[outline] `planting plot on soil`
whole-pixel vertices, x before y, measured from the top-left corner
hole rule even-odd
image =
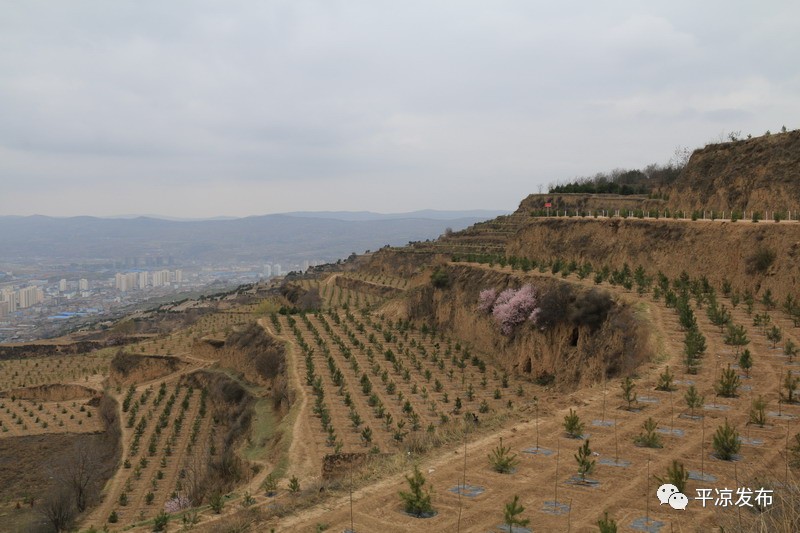
[[[103,425],[98,414],[97,408],[89,404],[87,400],[56,402],[41,402],[33,400],[20,400],[13,401],[9,398],[0,398],[0,438],[5,436],[16,437],[21,436],[54,433],[91,433],[103,430]]]
[[[631,529],[637,531],[641,531],[649,533],[659,533],[666,523],[661,521],[645,518],[647,517],[641,517],[634,520],[630,525]]]
[[[348,452],[366,449],[398,450],[407,437],[431,435],[444,426],[469,413],[480,416],[507,409],[508,403],[523,400],[530,385],[517,382],[489,367],[477,356],[468,354],[461,346],[447,339],[411,329],[406,325],[364,315],[359,318],[349,311],[330,310],[325,313],[280,319],[281,328],[292,332],[305,354],[305,386],[316,399],[314,409],[322,427],[314,440],[318,449],[330,448]]]
[[[474,498],[484,493],[487,490],[483,487],[472,485],[466,484],[468,485],[460,485],[447,489],[451,492],[455,494],[460,494],[467,497]]]
[[[527,454],[534,455],[550,456],[556,453],[552,450],[541,447],[537,447],[533,446],[535,447],[531,447],[523,449],[522,452]]]
[[[63,383],[70,383],[93,384],[104,376],[108,374],[109,363],[114,354],[108,349],[102,349],[92,353],[66,356],[35,357],[20,359],[0,360],[0,392],[22,387],[31,387],[48,384]]]
[[[712,482],[716,482],[717,478],[711,474],[694,471],[688,471],[688,479],[697,481]]]
[[[598,460],[598,464],[609,466],[626,468],[630,466],[632,462],[621,459],[602,458]]]
[[[570,507],[567,503],[552,501],[545,501],[541,511],[545,513],[558,516],[566,514],[570,512]]]
[[[753,365],[740,364],[748,376],[735,381],[740,348],[732,349],[725,332],[710,320],[710,296],[690,277],[682,309],[661,294],[620,283],[550,268],[515,272],[504,264],[462,264],[458,267],[510,287],[556,278],[584,288],[608,290],[614,305],[634,309],[655,333],[658,355],[636,367],[630,391],[612,371],[606,383],[570,389],[550,374],[502,366],[494,357],[445,334],[428,323],[407,321],[393,297],[413,290],[409,279],[369,271],[337,272],[321,278],[292,280],[295,289],[318,292],[323,309],[302,314],[287,305],[274,315],[261,315],[261,324],[287,345],[287,396],[295,401],[282,431],[246,433],[234,446],[247,452],[239,486],[218,498],[224,509],[218,515],[206,508],[200,510],[198,532],[241,517],[237,510],[250,507],[266,517],[254,528],[305,531],[324,523],[337,531],[349,528],[393,533],[418,528],[443,531],[456,529],[459,519],[477,530],[500,530],[502,507],[516,495],[536,520],[536,530],[592,529],[605,511],[634,530],[658,531],[676,516],[647,498],[659,478],[688,472],[687,491],[709,483],[731,486],[751,475],[752,464],[769,473],[784,473],[788,460],[785,423],[760,429],[746,425],[759,414],[788,421],[792,438],[797,407],[785,395],[786,358],[776,357],[762,329],[754,326],[751,314],[717,293],[714,297],[730,306],[732,319],[748,336]],[[254,320],[258,303],[237,306],[226,297],[217,309],[170,333],[157,332],[124,348],[134,355],[156,356],[159,363],[174,359],[177,366],[141,379],[135,375],[110,387],[120,404],[123,444],[120,469],[107,487],[103,501],[82,524],[119,530],[154,518],[168,502],[172,507],[189,505],[199,468],[225,455],[225,419],[216,416],[206,389],[191,378],[203,373],[227,376],[244,383],[248,367],[235,363],[227,342]],[[97,431],[100,417],[88,399],[52,400],[0,397],[0,438],[58,432]],[[109,373],[111,353],[0,362],[6,391],[66,377],[79,383]],[[340,481],[320,479],[325,454],[348,453],[375,458],[372,484],[354,487],[352,507]],[[417,464],[432,489],[433,516],[423,520],[404,514],[398,494],[409,487],[404,476]],[[686,313],[690,309],[706,353],[692,369],[685,359]],[[488,458],[505,445],[514,457],[502,469]],[[778,310],[766,310],[788,338],[797,336]],[[710,511],[698,510],[691,518],[696,527],[710,527],[714,519]],[[573,410],[580,420],[569,428],[579,438],[565,438],[566,419]],[[467,304],[454,304],[454,315],[474,311],[474,293]],[[289,451],[266,457],[272,437]],[[588,340],[566,334],[567,351]],[[261,485],[270,471],[277,474],[274,488]],[[728,446],[732,461],[723,461],[719,446]],[[305,498],[314,503],[308,509],[291,507]],[[260,409],[271,403],[267,395],[257,398]],[[758,412],[753,401],[763,395],[764,407]],[[724,423],[732,426],[728,438],[720,432]],[[603,375],[607,368],[589,368],[593,375]],[[152,529],[150,523],[136,526],[134,532]],[[437,287],[431,298],[448,298]],[[549,335],[548,331],[531,330],[529,335]],[[207,505],[212,495],[193,501]],[[438,317],[440,324],[457,318]]]
[[[468,446],[466,471],[472,484],[488,488],[474,508],[464,508],[485,529],[497,528],[490,518],[474,517],[491,508],[496,511],[516,493],[527,508],[540,510],[543,516],[551,515],[539,527],[566,530],[567,501],[572,503],[573,528],[591,527],[606,508],[612,516],[640,516],[641,520],[624,519],[629,526],[644,531],[661,529],[675,517],[663,509],[653,508],[648,522],[645,518],[645,486],[654,487],[656,476],[663,477],[674,458],[681,462],[689,473],[689,491],[699,483],[736,484],[731,462],[711,458],[714,432],[727,420],[742,432],[746,426],[751,399],[748,391],[739,387],[740,395],[717,400],[714,391],[721,369],[736,356],[735,350],[724,351],[724,334],[707,319],[705,308],[692,306],[711,354],[720,354],[720,362],[708,355],[694,374],[686,373],[682,358],[684,333],[674,316],[675,310],[652,298],[602,283],[621,298],[646,303],[650,319],[665,344],[665,359],[642,367],[633,408],[627,409],[620,393],[609,386],[606,392],[589,389],[574,393],[569,399],[546,395],[539,391],[525,389],[525,397],[539,396],[539,406],[548,406],[535,424],[530,406],[524,423],[514,423],[514,433],[502,432],[504,443],[528,457],[538,450],[530,443],[538,430],[542,443],[537,453],[549,457],[548,463],[522,460],[513,476],[492,473],[485,459],[498,440],[486,438]],[[589,498],[576,473],[575,450],[581,442],[563,438],[563,419],[570,407],[576,410],[581,420],[593,425],[590,448],[600,454],[590,479],[601,482]],[[433,488],[447,491],[432,503],[441,510],[436,520],[443,520],[441,529],[456,525],[450,496],[453,478],[461,477],[463,457],[450,453],[433,458],[427,478]],[[397,479],[375,493],[355,499],[356,526],[370,513],[370,524],[385,531],[399,531],[384,514],[374,510],[397,501],[397,492],[404,489],[403,479]],[[753,393],[767,395],[773,409],[766,412],[773,415],[780,382],[773,377],[780,374],[780,362],[772,363],[760,357],[768,349],[759,338],[749,348],[756,362],[747,381]],[[743,463],[762,464],[767,471],[783,472],[783,448],[747,445],[747,457],[738,462],[741,480]],[[658,422],[654,433],[661,438],[661,448],[653,449],[633,444],[648,417]],[[346,507],[313,513],[305,521],[287,523],[312,525],[315,518],[332,524],[346,524]],[[673,398],[653,394],[665,364],[669,364],[675,377]],[[396,374],[379,359],[381,352],[373,348],[374,360],[383,364],[376,374],[369,372],[371,362],[360,362],[374,386],[384,368],[397,384]],[[691,411],[683,398],[691,385],[706,399]],[[602,416],[609,408],[617,414],[616,425]],[[695,523],[706,524],[713,518],[706,511]],[[738,316],[741,309],[735,309],[734,321],[750,324]],[[443,392],[452,390],[450,383],[442,380]],[[553,507],[555,485],[558,492],[558,507]],[[356,317],[367,328],[367,315]],[[363,339],[371,332],[367,329],[356,338]],[[360,384],[348,380],[348,390]],[[614,460],[615,451],[626,459]],[[751,338],[758,335],[745,326]],[[763,440],[743,438],[743,443]],[[368,317],[375,324],[382,323],[375,317]],[[347,345],[347,331],[340,338]],[[324,369],[324,359],[315,366]],[[383,344],[380,330],[375,336]],[[589,278],[582,283],[593,286]],[[390,344],[395,355],[401,353]],[[473,386],[480,373],[472,377]],[[793,406],[782,405],[784,412]],[[344,364],[336,364],[344,373]],[[462,392],[456,381],[456,393]],[[648,469],[652,479],[645,479]]]

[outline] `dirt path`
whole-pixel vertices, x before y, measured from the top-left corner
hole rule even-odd
[[[708,351],[698,375],[685,375],[682,362],[682,333],[673,311],[645,296],[603,283],[602,288],[633,304],[646,304],[647,317],[662,345],[664,359],[642,365],[637,382],[640,411],[623,410],[618,382],[581,389],[570,394],[540,398],[541,413],[538,422],[539,445],[553,453],[546,455],[525,453],[536,443],[537,421],[529,419],[467,445],[466,483],[485,491],[473,497],[459,497],[454,491],[464,474],[463,446],[450,445],[421,462],[421,469],[434,490],[433,503],[439,514],[427,520],[414,519],[402,513],[398,491],[408,489],[402,474],[393,475],[353,493],[355,530],[388,532],[431,531],[486,531],[502,523],[502,507],[519,494],[534,531],[594,530],[596,520],[607,510],[625,532],[636,519],[659,520],[662,531],[691,531],[708,528],[718,518],[713,507],[703,508],[692,499],[697,488],[743,487],[753,481],[753,470],[783,473],[782,440],[786,433],[785,421],[763,428],[746,426],[751,393],[743,391],[738,398],[715,397],[713,385],[720,367],[734,358],[729,346],[725,346],[718,328],[711,326],[703,309],[695,309],[700,327],[708,341]],[[687,488],[691,506],[683,513],[659,506],[655,495],[655,475],[662,476],[674,458],[683,462],[687,470],[714,476],[716,481],[689,481]],[[342,497],[276,522],[283,531],[314,531],[318,524],[326,524],[333,531],[351,526],[349,497]],[[582,441],[564,437],[562,421],[569,408],[577,409],[598,462],[590,478],[600,481],[593,487],[567,483],[577,469],[573,455]],[[757,332],[749,327],[756,364],[747,383],[755,391],[777,396],[777,365],[783,364]],[[719,461],[710,454],[713,431],[727,419],[739,427],[740,434],[748,440],[742,447],[743,462]],[[497,474],[490,469],[486,456],[497,446],[500,435],[522,461],[513,475]],[[650,417],[658,421],[664,446],[660,449],[640,448],[632,443],[641,430],[643,421]],[[682,396],[690,383],[706,396],[707,408],[700,411],[704,418],[695,420],[679,416],[686,409]],[[658,376],[668,364],[679,381],[676,392],[655,391]],[[546,502],[556,501],[571,511],[555,515]],[[783,411],[798,414],[798,407],[785,405]],[[592,280],[571,281],[594,287]],[[743,323],[745,318],[737,312],[735,322]],[[552,277],[547,274],[529,274],[533,276]],[[623,465],[616,465],[617,456]]]
[[[753,471],[783,472],[783,444],[790,418],[772,418],[765,429],[746,425],[752,394],[765,394],[772,402],[767,410],[776,410],[780,378],[786,371],[786,361],[753,326],[741,307],[733,311],[734,323],[746,325],[755,362],[750,379],[743,379],[744,388],[738,398],[717,398],[713,387],[721,368],[736,361],[734,350],[725,345],[719,329],[710,324],[703,308],[694,310],[709,347],[698,375],[685,374],[682,361],[683,335],[673,310],[647,296],[604,283],[598,287],[637,307],[642,317],[651,324],[659,353],[655,360],[639,367],[637,383],[640,411],[623,410],[618,381],[587,387],[568,394],[542,393],[538,420],[530,404],[520,407],[522,420],[490,435],[481,436],[466,445],[466,483],[479,488],[478,495],[461,497],[454,491],[465,474],[464,444],[447,445],[424,459],[398,456],[398,461],[405,462],[404,473],[391,475],[353,492],[353,521],[357,531],[403,532],[410,531],[487,531],[502,523],[502,506],[519,494],[534,531],[594,530],[596,521],[607,510],[623,531],[646,516],[661,523],[661,531],[692,531],[710,528],[715,519],[714,508],[703,509],[691,499],[699,487],[740,487],[752,480]],[[302,488],[321,477],[321,458],[327,450],[318,438],[317,419],[311,415],[310,394],[304,384],[302,353],[288,330],[278,336],[263,318],[257,322],[274,336],[286,342],[289,376],[297,397],[289,422],[292,429],[287,476],[298,476]],[[316,531],[322,523],[332,531],[350,527],[350,499],[346,494],[272,523],[281,531]],[[688,481],[689,508],[683,514],[660,506],[654,496],[656,475],[663,476],[674,458],[684,463],[687,470],[715,476],[715,482]],[[397,492],[408,489],[404,477],[417,460],[431,487],[438,516],[423,521],[403,514]],[[582,441],[564,436],[562,419],[571,407],[579,413],[597,463],[590,477],[600,482],[596,487],[567,482],[576,471],[574,454]],[[735,424],[746,441],[741,451],[744,461],[722,462],[710,456],[713,432],[728,418]],[[496,448],[500,435],[521,461],[513,475],[499,474],[491,470],[486,457]],[[658,422],[664,447],[660,449],[639,448],[632,443],[649,416]],[[691,383],[706,397],[706,408],[699,411],[704,418],[691,419],[680,416],[685,407],[682,396]],[[679,389],[672,393],[654,390],[658,377],[669,364]],[[256,493],[269,469],[265,468],[245,489],[256,495],[257,507],[277,503]],[[223,515],[203,516],[205,524],[229,519],[236,511],[240,496],[229,502]],[[154,384],[214,363],[188,356],[198,366],[155,380]],[[116,502],[111,500],[95,513],[102,525]],[[775,311],[773,320],[784,326],[784,333],[796,339],[797,335]],[[578,280],[572,275],[566,281],[588,287],[597,287],[590,279]],[[521,279],[554,278],[548,273],[519,274]],[[784,405],[781,412],[800,416],[799,406]],[[554,513],[547,503],[555,501],[570,512]],[[537,443],[550,453],[526,453]],[[115,476],[110,493],[115,495],[121,481]],[[485,265],[471,265],[477,268],[512,271]],[[127,447],[131,429],[122,444]]]
[[[300,377],[299,364],[300,352],[293,339],[288,336],[279,335],[271,329],[264,319],[259,319],[259,324],[267,330],[269,334],[284,341],[288,344],[287,356],[289,363],[288,367],[291,381],[300,403],[300,407],[296,411],[292,426],[292,441],[288,452],[289,476],[297,476],[301,483],[321,477],[321,451],[316,449],[314,435],[311,426],[313,419],[310,411],[308,394]]]
[[[83,524],[105,524],[116,503],[109,496],[118,493],[124,482],[125,473],[120,466],[115,474],[106,484],[103,491],[103,500],[101,504],[83,520]],[[122,410],[122,400],[119,396],[114,394],[114,397],[117,401],[117,415],[119,420],[121,432],[120,440],[121,448],[120,458],[123,460],[129,455],[129,446],[133,430],[132,428],[127,428],[124,422],[125,418],[125,414]]]

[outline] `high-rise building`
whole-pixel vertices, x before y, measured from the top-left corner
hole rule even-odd
[[[137,274],[137,278],[138,288],[141,290],[147,289],[146,288],[148,284],[148,271],[144,271]]]
[[[152,272],[152,287],[160,287],[168,284],[170,280],[170,272],[167,270],[163,270],[159,271]]]
[[[88,291],[89,289],[89,283],[87,279],[83,278],[79,280],[79,290],[82,291]]]
[[[65,279],[61,279],[59,283],[59,291],[62,292],[66,292],[67,290],[67,280]]]
[[[180,284],[183,280],[183,275],[182,270],[178,269],[176,269],[174,274],[175,282]]]
[[[0,301],[7,303],[8,313],[14,313],[17,309],[17,296],[16,292],[12,289],[4,289],[0,295]]]
[[[122,292],[127,292],[132,290],[137,287],[138,279],[138,273],[134,272],[129,273],[117,273],[115,276],[115,285],[116,289]]]
[[[274,264],[273,267],[273,272],[272,272],[274,276],[279,276],[282,274],[281,265],[279,264]]]
[[[33,286],[29,286],[19,290],[18,292],[19,304],[19,308],[28,308],[34,306],[43,301],[43,291],[37,287]]]

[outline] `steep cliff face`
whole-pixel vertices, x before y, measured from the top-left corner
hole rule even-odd
[[[668,190],[670,208],[690,210],[705,209],[719,211],[743,210],[796,211],[800,208],[800,129],[786,133],[774,134],[741,141],[710,145],[694,152],[682,174]]]
[[[444,266],[450,284],[445,288],[437,289],[429,285],[410,291],[406,300],[406,313],[410,318],[431,323],[473,346],[475,350],[491,355],[498,364],[510,371],[546,383],[553,382],[559,386],[583,385],[631,371],[652,354],[646,329],[630,307],[613,299],[607,293],[589,290],[555,280],[464,265]],[[542,303],[548,302],[548,324],[542,328],[528,321],[516,327],[510,336],[502,335],[493,317],[478,310],[477,303],[480,290],[491,288],[501,291],[507,288],[518,288],[528,282],[537,289]]]

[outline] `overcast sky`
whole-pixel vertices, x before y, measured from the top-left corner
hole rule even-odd
[[[235,1],[72,1],[0,0],[0,215],[108,215],[140,213],[188,217],[259,214],[297,210],[365,210],[392,212],[420,209],[514,209],[523,197],[554,181],[618,167],[633,168],[669,160],[677,146],[698,147],[734,130],[759,135],[766,131],[800,127],[800,2],[707,1],[629,2],[337,0]]]

